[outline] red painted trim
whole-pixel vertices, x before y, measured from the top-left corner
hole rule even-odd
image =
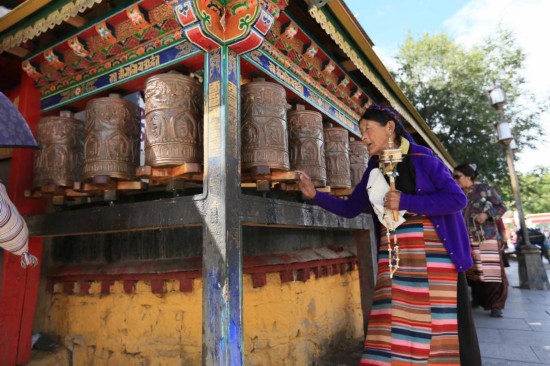
[[[0,353],[0,366],[29,363],[31,352],[31,346],[32,328],[38,295],[38,290],[40,279],[40,266],[28,269],[22,269],[20,265],[20,257],[4,251],[4,261],[2,273],[2,291],[0,295]],[[9,181],[7,187],[9,195],[21,214],[25,215],[45,212],[46,201],[30,199],[24,196],[24,191],[31,188],[32,182],[33,163],[34,151],[30,149],[14,149],[12,156]],[[28,123],[32,131],[35,131],[40,115],[40,95],[31,78],[23,73],[20,87],[19,102],[19,110]],[[42,239],[32,237],[29,241],[29,252],[42,261]]]
[[[254,273],[251,275],[252,279],[253,288],[256,288],[265,286],[267,282],[267,277],[265,273]]]
[[[165,282],[171,280],[178,280],[180,292],[193,292],[193,280],[201,277],[201,265],[200,258],[191,258],[178,261],[183,265],[178,269],[173,267],[170,260],[148,261],[146,265],[138,266],[134,263],[126,265],[117,264],[116,268],[110,268],[104,265],[68,266],[59,269],[47,276],[47,290],[53,293],[54,283],[62,283],[64,288],[72,288],[73,282],[81,282],[80,294],[88,294],[90,282],[101,282],[101,294],[110,294],[110,286],[116,281],[122,281],[125,293],[134,293],[136,281],[149,281],[151,285],[151,291],[157,295],[166,292]],[[244,262],[243,274],[251,275],[253,288],[264,287],[267,283],[267,273],[279,273],[282,283],[298,280],[304,282],[310,279],[312,271],[316,279],[332,275],[342,275],[348,271],[352,271],[357,263],[357,258],[353,256],[297,262],[292,261],[301,256],[299,252],[288,252],[290,253],[267,256],[245,257]],[[278,264],[265,264],[268,259]],[[83,289],[83,283],[89,284]]]

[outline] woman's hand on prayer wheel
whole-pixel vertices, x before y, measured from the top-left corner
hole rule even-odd
[[[305,197],[309,199],[313,199],[317,193],[317,191],[311,179],[307,174],[302,171],[296,170],[296,173],[298,173],[299,178],[297,182],[298,186]]]

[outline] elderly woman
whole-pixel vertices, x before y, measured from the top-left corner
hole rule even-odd
[[[301,171],[299,185],[303,195],[330,212],[346,217],[355,217],[368,208],[373,215],[378,247],[378,268],[376,285],[361,365],[427,364],[464,365],[481,365],[478,345],[469,305],[466,281],[464,273],[472,264],[468,235],[461,213],[467,202],[465,195],[455,182],[446,166],[428,148],[415,144],[405,130],[396,113],[391,109],[373,105],[366,110],[359,123],[362,139],[366,145],[370,157],[365,174],[346,201],[316,190],[308,176]],[[404,159],[393,167],[393,172],[379,159],[384,150],[399,148]],[[392,174],[396,177],[396,190],[391,190],[388,176]],[[397,221],[392,211],[398,211]]]
[[[467,272],[468,283],[472,290],[472,307],[482,306],[486,310],[490,310],[491,317],[501,318],[508,292],[508,284],[502,258],[502,252],[499,247],[499,243],[502,238],[498,226],[498,221],[506,211],[506,207],[495,189],[484,183],[477,183],[475,180],[477,176],[476,165],[466,163],[455,167],[453,177],[466,194],[468,199],[468,204],[463,212],[470,234],[474,267]]]

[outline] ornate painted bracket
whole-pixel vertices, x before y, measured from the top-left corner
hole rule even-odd
[[[253,50],[262,44],[275,19],[288,4],[288,0],[164,0],[172,6],[177,21],[183,27],[183,32],[190,41],[207,52],[223,46],[227,46],[236,53],[241,54]]]

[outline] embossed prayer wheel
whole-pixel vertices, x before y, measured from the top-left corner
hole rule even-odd
[[[290,167],[288,148],[287,123],[287,109],[286,94],[283,87],[275,83],[267,82],[262,79],[257,79],[243,86],[241,90],[242,105],[241,168],[244,172],[256,166],[265,166],[275,170],[288,171]]]
[[[82,176],[83,152],[83,132],[84,128],[82,122],[72,117],[72,113],[68,111],[61,111],[59,116],[51,116],[43,117],[38,121],[37,134],[38,149],[36,152],[34,162],[34,170],[33,185],[35,188],[49,185],[63,187],[72,187],[74,182],[81,180]]]
[[[352,137],[349,144],[350,148],[350,154],[349,152],[350,160],[351,186],[354,187],[359,183],[367,167],[369,157],[368,150],[366,146],[363,142]]]
[[[141,110],[138,106],[114,94],[108,97],[94,99],[88,102],[86,108],[83,179],[95,179],[101,177],[105,177],[126,180],[131,180],[135,178],[135,171],[139,161],[140,127]]]
[[[196,163],[201,162],[200,140],[203,115],[202,111],[203,99],[202,86],[200,82],[194,78],[177,73],[171,72],[164,74],[156,75],[147,79],[145,86],[145,107],[146,129],[145,154],[145,164],[152,166],[161,166],[180,165],[184,163]]]
[[[306,110],[304,106],[298,104],[294,110],[288,112],[289,145],[290,159],[290,165],[292,170],[300,170],[308,174],[315,186],[326,186],[327,173],[326,168],[322,116],[319,112]]]
[[[332,188],[351,188],[350,162],[349,153],[349,139],[347,130],[337,127],[328,127],[324,129],[325,152],[327,172],[327,177],[328,185]]]

